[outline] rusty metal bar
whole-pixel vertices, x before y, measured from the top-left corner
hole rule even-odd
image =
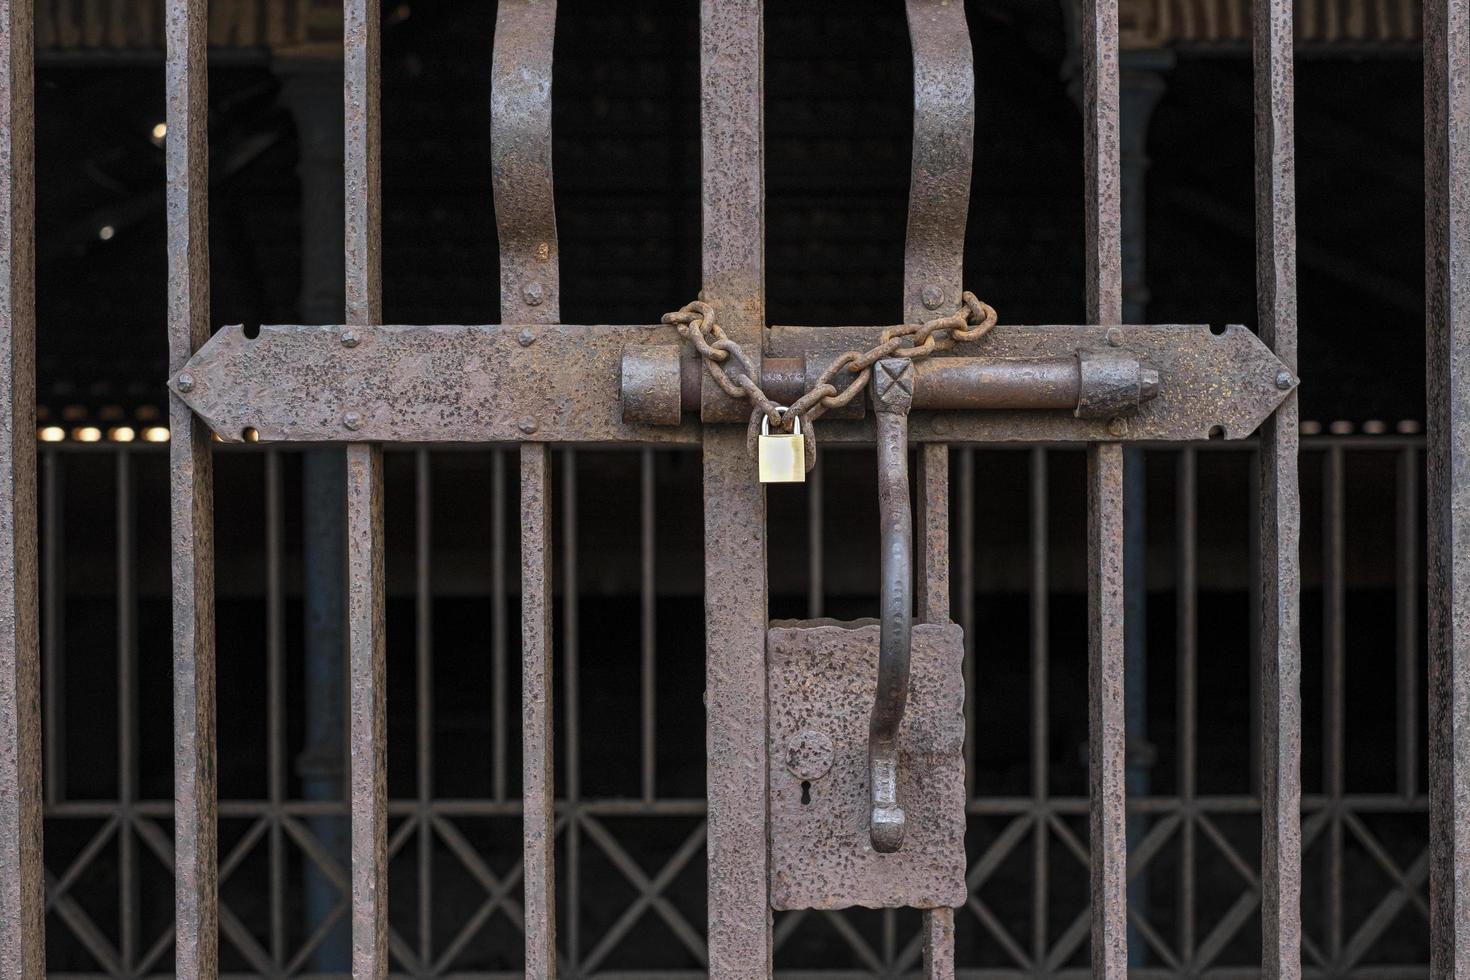
[[[1322,768],[1323,790],[1332,804],[1327,815],[1327,836],[1322,855],[1327,900],[1322,903],[1323,927],[1321,945],[1330,965],[1337,965],[1343,952],[1344,930],[1342,895],[1345,826],[1339,805],[1344,792],[1345,630],[1345,544],[1344,511],[1345,482],[1343,448],[1331,446],[1324,456],[1322,480],[1323,600],[1322,612],[1323,646],[1323,691]]]
[[[1298,396],[1293,390],[1261,428],[1260,465],[1260,788],[1262,811],[1262,967],[1264,980],[1296,980],[1301,970],[1300,601],[1298,435]],[[1259,333],[1291,374],[1297,373],[1295,190],[1293,94],[1293,0],[1253,0],[1257,309]]]
[[[1398,760],[1398,782],[1400,794],[1409,800],[1419,793],[1419,727],[1420,713],[1419,646],[1420,502],[1421,482],[1419,454],[1413,447],[1398,450],[1396,490],[1396,525],[1395,572]]]
[[[1196,452],[1193,448],[1186,448],[1180,453],[1177,465],[1176,507],[1176,608],[1177,710],[1179,720],[1177,734],[1178,790],[1181,800],[1193,805],[1197,789],[1198,672],[1197,667],[1198,624],[1198,504]],[[1183,963],[1193,966],[1196,953],[1196,824],[1192,811],[1188,811],[1180,827],[1180,856],[1178,912],[1178,952]]]
[[[1428,380],[1427,473],[1428,588],[1431,977],[1440,980],[1470,975],[1470,822],[1465,821],[1461,802],[1470,796],[1470,576],[1470,531],[1462,517],[1470,508],[1466,461],[1470,456],[1470,408],[1465,399],[1463,370],[1470,348],[1470,226],[1463,202],[1470,198],[1470,91],[1464,84],[1470,40],[1470,6],[1463,0],[1428,0],[1424,9],[1427,365]]]
[[[1030,658],[1030,720],[1031,802],[1039,815],[1050,795],[1049,682],[1049,507],[1047,450],[1037,446],[1029,452],[1030,584],[1029,588]],[[1048,945],[1049,888],[1048,881],[1050,832],[1044,819],[1038,819],[1033,837],[1032,959],[1038,963],[1044,963]]]
[[[640,730],[641,736],[641,783],[642,799],[650,802],[657,796],[656,684],[657,621],[656,616],[656,483],[655,458],[652,449],[646,448],[640,452],[640,682],[641,692]]]
[[[492,63],[491,126],[492,179],[499,241],[500,308],[502,323],[553,324],[560,320],[559,259],[553,192],[551,106],[556,3],[508,0],[498,7]],[[522,689],[526,976],[549,979],[556,977],[553,685],[551,653],[551,460],[547,448],[521,445],[522,576]],[[568,966],[575,971],[578,954],[577,891],[577,830],[575,818],[567,829],[569,880]],[[569,658],[567,676],[568,786],[575,780],[575,665]],[[529,434],[545,421],[528,414],[518,422],[521,433]],[[575,604],[565,612],[566,641],[573,643]],[[569,453],[565,478],[574,462]],[[575,570],[574,555],[567,572]]]
[[[388,974],[386,740],[383,471],[381,446],[355,442],[347,447],[348,662],[349,666],[352,925],[352,969],[355,980],[384,980]],[[344,131],[346,324],[369,327],[381,322],[380,59],[380,0],[344,0]]]
[[[64,465],[62,456],[52,447],[41,453],[41,492],[44,503],[41,518],[41,564],[42,586],[41,639],[44,705],[42,714],[44,762],[43,787],[45,805],[52,806],[64,799],[65,750],[64,741],[64,649],[63,634],[64,612],[64,571],[62,565],[64,528],[63,497]]]
[[[812,619],[823,618],[825,608],[825,512],[823,467],[817,466],[807,476],[807,488],[808,579],[807,618]]]
[[[431,568],[431,516],[432,479],[428,450],[420,448],[414,452],[415,487],[414,491],[415,643],[416,790],[419,813],[417,824],[418,921],[419,959],[424,962],[432,962],[433,886],[432,868],[434,833],[428,807],[434,796],[433,763],[434,704],[433,693],[433,614]]]
[[[353,976],[359,980],[383,980],[388,972],[386,756],[386,663],[383,592],[383,468],[381,448],[373,444],[352,444],[347,447],[347,490],[348,630],[351,767],[350,777]]]
[[[285,962],[287,941],[286,924],[287,853],[284,827],[279,815],[287,796],[285,645],[285,609],[283,575],[284,525],[281,452],[273,449],[265,453],[264,481],[267,647],[267,730],[269,740],[267,766],[267,799],[275,816],[269,824],[270,926],[271,957],[277,965]]]
[[[975,599],[975,449],[966,445],[959,450],[959,475],[956,493],[958,514],[956,535],[959,547],[958,566],[958,582],[959,606],[956,618],[964,636],[965,654],[962,675],[966,690],[965,709],[965,742],[963,756],[965,771],[966,799],[972,797],[974,787],[976,710],[974,621]]]
[[[1117,443],[1090,444],[1087,451],[1088,496],[1089,714],[1091,961],[1096,980],[1123,980],[1127,971],[1124,641],[1122,448]],[[1103,325],[1119,324],[1122,318],[1118,0],[1085,0],[1081,7],[1080,38],[1083,74],[1084,162],[1087,307],[1087,322]]]
[[[0,975],[30,980],[45,976],[42,821],[41,664],[38,632],[34,313],[33,0],[0,0]]]
[[[218,971],[218,909],[213,502],[213,472],[208,429],[177,396],[169,396],[173,606],[173,665],[174,687],[176,973],[186,980],[213,977]],[[166,172],[167,180],[169,361],[171,370],[178,370],[209,337],[208,168],[207,17],[205,0],[169,0],[166,17]]]
[[[771,914],[768,897],[765,651],[767,608],[765,492],[755,479],[742,431],[723,425],[703,433],[706,641],[709,976],[714,980],[770,977],[772,969]],[[701,100],[703,216],[702,281],[706,298],[720,308],[723,327],[760,369],[764,321],[763,0],[701,0]],[[709,421],[722,415],[715,393],[707,391],[702,414]]]
[[[136,518],[132,454],[124,447],[115,458],[115,562],[116,592],[115,615],[117,670],[117,743],[119,826],[118,831],[119,957],[125,969],[135,968],[139,936],[137,881],[138,864],[135,807],[138,797],[137,664],[137,628],[136,549],[135,542]]]
[[[561,452],[562,556],[562,627],[563,669],[562,680],[564,729],[565,795],[570,812],[565,831],[567,870],[567,888],[566,955],[568,972],[576,973],[582,966],[580,905],[582,828],[580,817],[581,792],[580,769],[581,755],[579,697],[580,667],[578,547],[577,453],[568,447]],[[551,753],[553,744],[549,738],[544,751]]]
[[[905,322],[921,322],[958,305],[962,288],[964,240],[974,149],[974,75],[971,43],[963,5],[926,0],[907,0],[906,9],[914,69],[914,132],[905,256],[903,314]],[[949,622],[949,450],[944,444],[930,444],[920,449],[919,482],[919,614],[922,622]],[[954,974],[954,922],[952,909],[927,910],[923,917],[923,957],[926,978],[952,978]]]
[[[551,464],[549,448],[541,444],[522,444],[520,451],[520,493],[522,592],[522,697],[526,977],[551,979],[556,976],[555,915],[553,736],[551,639],[552,635],[550,507],[551,503]]]
[[[494,450],[491,462],[491,630],[491,656],[492,798],[503,802],[507,795],[507,765],[509,730],[506,690],[508,677],[506,626],[507,614],[506,577],[506,450]]]

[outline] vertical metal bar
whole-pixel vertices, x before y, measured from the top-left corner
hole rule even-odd
[[[1417,450],[1410,446],[1399,450],[1396,495],[1396,563],[1395,568],[1397,684],[1398,704],[1398,784],[1400,795],[1407,801],[1418,794],[1419,758],[1419,596],[1418,591],[1420,552],[1419,537],[1420,489],[1420,463]]]
[[[641,787],[643,801],[651,804],[656,796],[656,591],[655,568],[656,551],[655,460],[652,449],[645,448],[640,455],[640,552],[641,716]]]
[[[1343,857],[1344,827],[1340,807],[1344,789],[1345,592],[1344,587],[1344,463],[1342,446],[1332,445],[1324,457],[1323,498],[1323,741],[1322,774],[1324,790],[1330,802],[1328,836],[1323,855],[1324,888],[1327,899],[1323,904],[1325,948],[1330,963],[1336,963],[1341,955],[1343,942]]]
[[[420,960],[432,962],[433,875],[432,868],[434,834],[431,810],[434,790],[433,777],[433,745],[434,717],[432,644],[433,636],[431,580],[431,498],[432,486],[428,450],[419,448],[415,453],[415,615],[417,800],[418,818],[418,899]]]
[[[808,619],[817,619],[824,616],[825,602],[824,534],[825,517],[823,468],[819,466],[807,474],[808,534]]]
[[[974,149],[974,77],[972,49],[963,5],[932,0],[906,0],[906,10],[913,57],[914,85],[913,153],[906,242],[903,311],[906,322],[922,322],[959,305],[962,289],[964,236]],[[918,502],[920,552],[918,602],[921,622],[948,622],[950,617],[949,546],[949,446],[927,443],[920,451]],[[925,976],[932,978],[954,977],[954,922],[951,908],[927,911],[923,918]]]
[[[919,540],[919,567],[917,597],[920,621],[930,623],[948,623],[950,618],[949,503],[949,446],[941,443],[926,443],[919,449],[919,511],[917,525]]]
[[[213,498],[212,460],[209,433],[177,395],[169,395],[173,605],[175,817],[176,972],[186,980],[213,977],[217,972],[218,921]],[[206,0],[168,0],[166,36],[166,154],[169,285],[169,372],[179,371],[210,335],[209,306]]]
[[[1431,978],[1442,980],[1470,975],[1470,821],[1465,820],[1463,802],[1470,797],[1470,580],[1470,529],[1463,517],[1470,509],[1470,411],[1465,399],[1467,359],[1470,355],[1470,215],[1463,203],[1470,198],[1470,88],[1464,83],[1470,70],[1470,3],[1465,0],[1428,0],[1424,19],[1426,204],[1427,408],[1429,731]]]
[[[1117,443],[1088,446],[1088,584],[1089,620],[1091,947],[1092,972],[1095,978],[1124,978],[1127,968],[1124,637],[1122,449]],[[1088,322],[1107,325],[1121,322],[1122,307],[1119,112],[1118,0],[1086,0],[1082,6],[1080,41],[1082,50],[1087,307]]]
[[[34,349],[33,0],[0,0],[0,976],[31,979],[44,976],[42,830],[42,763],[37,575],[35,378]]]
[[[703,464],[706,642],[709,975],[714,980],[769,977],[772,969],[771,914],[768,901],[765,668],[763,655],[767,625],[766,512],[764,488],[755,480],[743,433],[730,425],[705,430]],[[759,373],[764,322],[763,49],[763,0],[701,0],[701,87],[703,219],[702,290],[719,311],[723,328],[746,350]]]
[[[960,598],[957,618],[964,637],[963,681],[965,685],[965,738],[963,756],[965,767],[966,798],[973,796],[974,785],[976,705],[975,688],[976,673],[974,631],[975,579],[975,464],[973,447],[960,448],[959,460],[957,536],[959,544],[958,594]]]
[[[386,743],[383,517],[383,468],[381,447],[373,444],[350,444],[347,449],[347,487],[348,631],[351,764],[352,969],[355,980],[384,980],[388,970],[387,928]]]
[[[507,766],[507,744],[509,735],[506,690],[508,675],[506,630],[507,610],[506,587],[506,527],[505,450],[495,450],[492,455],[491,496],[492,522],[491,591],[492,725],[492,795],[497,802],[506,800]]]
[[[352,967],[355,980],[383,980],[388,973],[385,635],[383,525],[383,465],[380,445],[350,444],[347,448],[348,641],[351,767]],[[344,0],[344,105],[346,324],[370,327],[381,323],[380,66],[380,0]]]
[[[1196,944],[1196,826],[1193,809],[1197,787],[1197,657],[1198,621],[1197,538],[1198,516],[1196,450],[1188,446],[1180,452],[1177,471],[1176,506],[1177,561],[1176,568],[1176,632],[1179,722],[1177,740],[1179,794],[1184,805],[1184,818],[1180,827],[1179,953],[1182,963],[1193,964]]]
[[[1031,712],[1030,752],[1031,760],[1031,791],[1036,822],[1033,834],[1033,853],[1032,958],[1035,963],[1044,963],[1048,948],[1049,880],[1049,830],[1045,816],[1050,783],[1049,764],[1049,510],[1047,449],[1035,447],[1029,453],[1030,539],[1030,583],[1029,588]]]
[[[559,320],[559,264],[552,178],[552,68],[556,11],[555,1],[505,0],[498,7],[492,63],[491,120],[492,179],[499,241],[500,310],[503,323],[553,324]],[[556,977],[554,810],[551,633],[550,457],[546,446],[521,445],[522,563],[522,680],[526,971],[529,978]],[[576,970],[577,944],[577,831],[575,812],[567,829],[569,884],[568,969]],[[568,793],[574,805],[575,697],[567,698]],[[568,654],[566,685],[574,696],[574,636],[566,634]],[[576,625],[574,604],[564,624]],[[574,553],[566,574],[575,575]]]
[[[581,964],[580,934],[581,850],[580,794],[579,617],[576,452],[570,448],[562,452],[562,587],[563,683],[565,742],[564,752],[566,797],[570,815],[566,824],[567,898],[568,911],[566,937],[568,971],[575,973]],[[552,744],[548,739],[546,751],[551,752]]]
[[[1117,443],[1089,446],[1088,465],[1089,694],[1090,860],[1091,866],[1092,967],[1094,978],[1124,978],[1127,964],[1126,922],[1125,716],[1124,691],[1122,552],[1122,451]]]
[[[286,794],[286,725],[284,653],[285,649],[283,568],[284,534],[283,494],[280,450],[270,449],[265,454],[264,470],[267,648],[267,676],[268,796],[271,812],[269,851],[270,873],[270,937],[272,961],[281,966],[285,960],[287,942],[285,914],[286,910],[287,865],[282,810]]]
[[[1300,701],[1299,547],[1298,396],[1293,390],[1262,427],[1260,447],[1260,786],[1262,813],[1262,927],[1264,980],[1288,980],[1301,976]],[[1293,40],[1293,0],[1253,0],[1256,246],[1258,333],[1293,375],[1297,370]]]
[[[137,653],[136,614],[137,597],[135,579],[136,555],[134,541],[135,518],[132,454],[123,446],[115,450],[115,553],[116,605],[118,811],[118,859],[120,958],[125,969],[132,969],[137,959],[138,927],[138,891],[137,841],[133,825],[133,808],[137,800],[138,786],[136,661]]]
[[[64,589],[63,550],[64,518],[62,496],[64,464],[62,455],[52,448],[42,451],[41,488],[44,506],[41,528],[42,587],[41,636],[44,678],[42,689],[44,698],[43,723],[44,774],[43,785],[45,802],[50,805],[64,799],[65,750],[64,737],[65,673],[63,632]]]
[[[919,511],[917,525],[919,548],[917,602],[920,622],[945,623],[950,622],[949,461],[949,445],[940,443],[926,443],[919,449]],[[954,910],[950,908],[925,909],[922,919],[924,976],[933,980],[954,977]],[[967,690],[966,702],[974,695]]]
[[[546,444],[521,444],[520,455],[521,566],[522,570],[522,691],[526,976],[548,980],[556,976],[555,919],[553,727],[551,563],[550,490],[551,460]]]

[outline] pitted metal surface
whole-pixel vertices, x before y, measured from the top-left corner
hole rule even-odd
[[[908,704],[899,733],[899,800],[907,812],[907,832],[901,851],[880,855],[869,843],[868,721],[875,694],[879,649],[879,627],[875,621],[773,621],[767,639],[772,906],[778,909],[868,907],[951,908],[965,903],[964,804],[962,634],[958,625],[921,624],[913,628]],[[832,740],[831,771],[818,778],[801,778],[788,767],[790,740],[804,732],[818,732]]]

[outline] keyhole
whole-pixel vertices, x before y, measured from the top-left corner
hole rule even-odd
[[[810,792],[811,782],[804,779],[801,784],[802,793],[800,802],[804,805],[809,805],[811,801]]]

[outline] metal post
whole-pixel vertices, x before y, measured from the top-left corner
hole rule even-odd
[[[1429,683],[1428,688],[1430,822],[1431,976],[1437,980],[1470,976],[1470,823],[1463,802],[1470,797],[1470,540],[1465,514],[1470,511],[1470,406],[1466,400],[1465,370],[1470,349],[1470,220],[1464,202],[1470,199],[1470,91],[1464,80],[1470,68],[1470,3],[1465,0],[1429,0],[1424,9],[1427,362],[1428,385],[1427,490]]]
[[[34,324],[34,210],[32,0],[0,0],[0,976],[31,980],[44,976],[40,653],[38,629]]]

